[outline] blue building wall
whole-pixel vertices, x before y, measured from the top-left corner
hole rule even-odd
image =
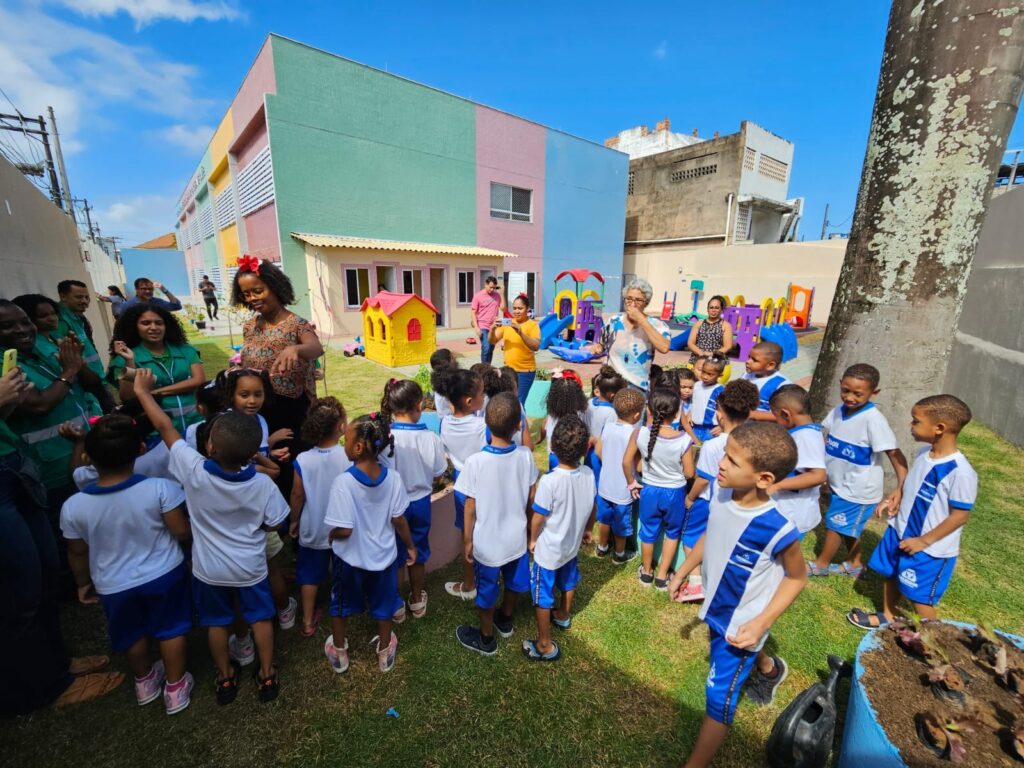
[[[166,249],[128,249],[120,250],[126,278],[126,294],[129,298],[134,295],[133,283],[136,278],[145,277],[164,285],[184,303],[193,292],[189,280],[186,266],[185,255],[182,251]],[[158,292],[156,297],[163,297]]]
[[[553,299],[552,287],[555,276],[565,269],[584,268],[600,272],[605,278],[606,315],[618,310],[621,285],[626,198],[629,159],[627,155],[548,129],[546,144],[545,191],[545,213],[542,286],[545,305]],[[567,279],[559,286],[571,289],[574,283]],[[542,311],[550,311],[550,306],[542,306]]]

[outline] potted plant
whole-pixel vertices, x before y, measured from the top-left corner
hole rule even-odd
[[[194,304],[185,304],[185,310],[187,319],[198,329],[205,329],[206,325],[206,316],[203,310]]]

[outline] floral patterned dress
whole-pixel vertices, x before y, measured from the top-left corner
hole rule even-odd
[[[315,333],[311,323],[290,312],[285,320],[273,326],[267,325],[260,316],[246,322],[243,327],[243,346],[241,352],[241,362],[244,367],[270,371],[279,353],[286,347],[301,344],[301,334]],[[313,360],[300,359],[299,364],[295,369],[270,376],[275,396],[299,400],[305,394],[311,400],[316,397],[314,372],[315,364]]]

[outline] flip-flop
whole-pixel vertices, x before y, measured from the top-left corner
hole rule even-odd
[[[544,655],[537,649],[535,641],[531,640],[524,640],[522,648],[524,654],[530,661],[538,661],[553,662],[560,658],[560,648],[558,644],[552,641],[553,649]]]
[[[840,564],[830,564],[828,568],[829,575],[837,575],[846,576],[854,578],[859,578],[862,574],[864,570],[864,566],[852,568],[846,560]]]
[[[89,674],[76,678],[71,684],[60,696],[53,705],[60,707],[77,704],[92,700],[108,694],[118,687],[124,681],[125,675],[119,672],[104,672]]]
[[[848,621],[855,626],[864,630],[870,631],[887,627],[889,623],[883,612],[871,613],[859,608],[853,608],[847,615]],[[879,622],[877,626],[870,623],[870,616],[875,616]]]
[[[109,657],[104,655],[94,655],[92,656],[75,657],[71,658],[68,671],[75,676],[81,676],[101,671],[111,664]]]
[[[304,638],[313,637],[316,633],[320,624],[322,616],[322,612],[320,608],[316,608],[313,615],[312,623],[308,625],[303,624],[300,630],[300,636]]]
[[[814,562],[815,561],[807,560],[808,577],[824,577],[830,575],[830,568],[818,568]]]
[[[552,612],[551,620],[552,624],[562,630],[567,630],[571,628],[572,624],[572,615],[568,616],[566,619],[562,620],[555,617]]]

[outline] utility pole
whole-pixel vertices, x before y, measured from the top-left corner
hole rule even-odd
[[[876,366],[881,374],[880,405],[894,424],[906,425],[913,405],[921,397],[941,392],[980,229],[1021,96],[1024,67],[1024,17],[1021,0],[997,0],[981,5],[968,0],[923,3],[918,0],[893,0],[860,185],[849,241],[811,389],[813,415],[820,420],[837,399],[837,383],[848,365],[863,362]],[[904,453],[913,448],[908,429],[896,429]]]
[[[827,236],[829,205],[830,204],[826,203],[823,220],[821,234],[821,240],[825,240]]]
[[[44,119],[41,115],[37,117],[40,128],[41,141],[43,145],[50,182],[51,192],[51,197],[56,205],[63,210],[62,200],[53,157]]]
[[[52,107],[48,107],[48,114],[53,135],[56,158],[62,184],[63,194],[66,205],[66,211],[71,217],[73,221],[77,224],[72,198],[69,186],[58,132],[53,109]]]
[[[42,116],[35,118],[27,118],[19,112],[18,114],[0,114],[0,130],[6,130],[27,135],[38,135],[43,146],[46,160],[46,167],[49,177],[51,199],[59,208],[64,209],[63,202],[55,170],[45,122]],[[42,175],[36,165],[29,169],[18,169],[29,175]],[[39,129],[27,128],[25,123],[38,123]],[[17,123],[17,125],[8,125],[3,121],[9,121]]]
[[[75,197],[74,202],[81,202],[85,214],[89,236],[94,238],[94,232],[90,212],[95,209],[90,206],[86,198],[79,199]]]

